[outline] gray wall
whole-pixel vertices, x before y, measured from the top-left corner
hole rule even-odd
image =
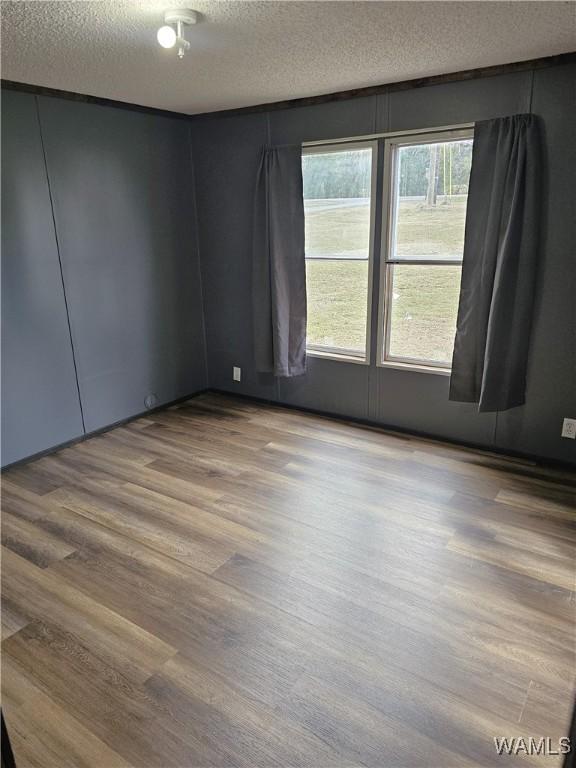
[[[188,121],[53,98],[2,91],[3,152],[3,390],[3,466],[146,410],[145,399],[151,394],[158,405],[192,394],[207,385],[201,284],[196,238],[194,189]]]
[[[76,379],[47,180],[45,170],[35,97],[19,93],[5,93],[2,100],[2,438],[2,463],[7,464],[82,435],[83,429]]]
[[[3,90],[2,371],[2,462],[3,466],[144,411],[146,397],[153,395],[158,405],[186,396],[207,386],[477,444],[576,464],[576,443],[559,437],[563,416],[576,417],[576,282],[574,182],[576,175],[576,65],[568,65],[278,111],[184,120]],[[542,117],[545,134],[547,206],[526,405],[505,413],[478,415],[474,406],[448,402],[448,377],[311,358],[306,376],[288,380],[259,375],[254,370],[251,311],[251,239],[253,188],[259,153],[264,143],[280,144],[461,123],[529,110]],[[372,360],[376,360],[377,280],[373,281]],[[381,212],[377,205],[375,270],[378,274]],[[232,382],[233,365],[242,367],[242,382]],[[378,202],[383,182],[378,178]],[[190,156],[191,131],[194,165]]]
[[[86,430],[92,431],[146,410],[145,399],[152,394],[160,404],[182,397],[206,386],[202,302],[194,217],[194,192],[187,122],[107,107],[42,97],[39,106],[74,347]]]
[[[522,72],[324,104],[236,116],[214,116],[192,120],[193,141],[210,387],[237,392],[477,444],[576,464],[576,443],[560,437],[563,416],[576,417],[575,303],[576,281],[574,187],[576,172],[573,137],[576,133],[575,64],[567,64],[548,69]],[[263,143],[282,144],[471,122],[530,110],[530,105],[544,123],[547,155],[547,222],[535,316],[527,405],[503,414],[478,414],[474,406],[448,402],[448,377],[428,373],[400,371],[310,357],[308,374],[291,380],[259,376],[254,372],[251,318],[251,208],[258,154]],[[376,360],[377,283],[375,279],[373,302],[372,360]],[[380,213],[378,205],[375,272],[378,275]],[[232,382],[233,365],[242,367],[243,382]]]

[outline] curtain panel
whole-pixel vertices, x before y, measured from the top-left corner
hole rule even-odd
[[[307,310],[304,235],[304,215],[301,146],[284,146],[263,149],[257,176],[254,217],[253,246],[253,318],[256,367],[258,372],[272,373],[280,377],[292,377],[306,373],[306,332]]]
[[[541,209],[540,145],[537,119],[528,113],[476,123],[466,219],[461,287],[450,384],[450,400],[477,403],[479,411],[497,411],[509,409],[524,404],[535,282],[539,257],[539,224]]]

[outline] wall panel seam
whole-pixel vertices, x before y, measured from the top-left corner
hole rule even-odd
[[[35,108],[39,131],[40,141],[44,165],[44,170],[46,177],[56,246],[65,310],[67,324],[70,342],[79,407],[82,424],[83,433],[86,434],[86,429],[76,359],[76,355],[71,325],[69,308],[63,271],[60,244],[58,233],[52,190],[48,168],[48,163],[40,113],[40,106],[38,100],[38,96],[34,96]]]
[[[194,212],[195,234],[197,255],[201,305],[201,314],[203,345],[204,359],[205,381],[207,387],[210,382],[210,377],[207,336],[206,323],[206,309],[204,297],[204,292],[199,227],[198,204],[198,190],[196,180],[196,172],[194,160],[194,155],[192,139],[192,128],[190,124],[188,127],[188,140],[190,163],[192,178],[192,185],[194,197]]]

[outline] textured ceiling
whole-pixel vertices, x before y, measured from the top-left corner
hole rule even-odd
[[[576,2],[558,2],[297,2],[225,0],[197,0],[169,2],[91,0],[15,2],[2,1],[2,78],[171,110],[193,113],[246,106],[545,56],[576,50]],[[192,49],[181,62],[173,51],[159,48],[155,36],[166,8],[187,6],[202,13],[202,23],[187,30]]]

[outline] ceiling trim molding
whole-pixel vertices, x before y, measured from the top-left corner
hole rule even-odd
[[[188,120],[196,116],[183,113],[151,107],[75,92],[62,90],[22,82],[0,79],[0,85],[2,89],[64,99],[73,101],[123,109],[153,115]]]
[[[576,61],[576,52],[569,52],[552,56],[437,75],[373,86],[359,88],[314,96],[260,104],[246,107],[195,114],[189,114],[146,106],[84,94],[2,79],[0,83],[2,88],[41,95],[106,106],[173,118],[189,120],[214,118],[266,112],[346,100],[448,83],[466,81],[521,71],[541,69]]]
[[[230,116],[286,109],[383,94],[454,82],[465,81],[511,73],[529,70],[541,69],[576,61],[576,51],[552,56],[443,74],[373,86],[365,87],[321,95],[261,104],[242,108],[195,114],[191,117],[198,118],[208,118],[217,116]]]

